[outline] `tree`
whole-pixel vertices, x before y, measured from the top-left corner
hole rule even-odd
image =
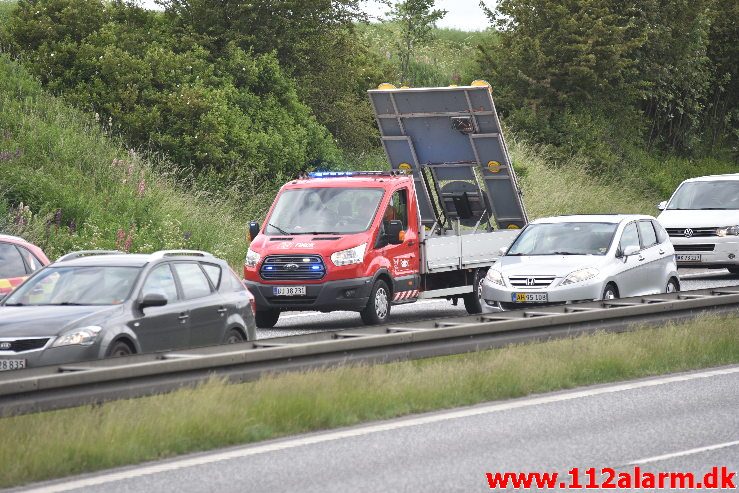
[[[388,18],[399,26],[399,38],[396,45],[400,62],[400,78],[402,83],[413,83],[409,80],[409,72],[411,61],[413,60],[415,47],[419,44],[426,42],[431,38],[433,28],[436,22],[446,16],[447,10],[434,9],[435,0],[403,0],[392,5]]]

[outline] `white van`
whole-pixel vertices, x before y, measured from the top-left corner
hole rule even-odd
[[[680,185],[669,200],[659,204],[658,208],[663,211],[657,219],[667,231],[675,248],[676,259],[680,267],[726,268],[733,274],[739,274],[739,174],[728,174],[700,177],[687,180]]]

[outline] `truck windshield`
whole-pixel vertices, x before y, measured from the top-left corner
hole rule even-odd
[[[378,188],[305,188],[285,190],[280,196],[265,229],[266,235],[319,234],[344,234],[359,233],[368,229],[377,210],[384,191]]]
[[[507,256],[562,255],[605,255],[610,246],[618,225],[613,223],[567,222],[569,223],[550,223],[530,224],[518,237],[507,253]]]
[[[723,181],[706,181],[688,182],[681,185],[666,208],[670,210],[739,210],[739,180],[730,181],[727,180]]]

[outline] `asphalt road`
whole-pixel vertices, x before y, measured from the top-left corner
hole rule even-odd
[[[310,333],[325,330],[338,330],[356,327],[363,325],[357,312],[334,312],[330,313],[310,312],[284,312],[274,329],[258,329],[258,338],[269,338]],[[467,314],[461,300],[456,308],[449,300],[422,300],[413,304],[394,306],[391,312],[391,322],[397,323],[456,316],[463,316]],[[739,276],[731,275],[725,270],[706,271],[692,269],[681,271],[682,290],[692,290],[739,285]]]
[[[620,472],[632,472],[635,465],[652,472],[693,472],[700,478],[714,466],[739,470],[739,366],[580,389],[416,416],[207,453],[37,486],[34,491],[48,493],[60,491],[104,492],[302,492],[462,492],[489,491],[486,472],[557,472],[564,476],[572,468],[611,467]]]

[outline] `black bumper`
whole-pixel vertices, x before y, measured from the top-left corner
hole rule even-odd
[[[330,311],[340,310],[353,311],[360,311],[366,306],[372,286],[372,277],[355,279],[334,281],[329,281],[319,284],[306,284],[306,296],[274,296],[273,288],[279,286],[294,286],[294,284],[264,284],[246,280],[245,284],[254,297],[258,310],[277,309],[284,311],[298,311],[305,310]]]

